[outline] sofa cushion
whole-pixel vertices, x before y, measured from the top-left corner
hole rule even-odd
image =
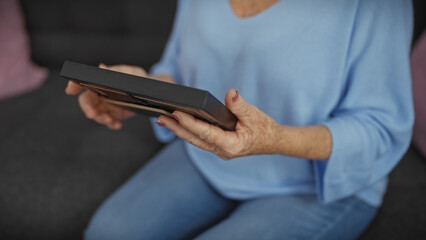
[[[143,116],[136,116],[125,121],[121,130],[113,131],[86,118],[79,107],[76,97],[64,95],[66,80],[59,78],[59,71],[52,70],[45,84],[36,91],[0,102],[0,108],[2,113],[0,122],[0,239],[81,239],[84,230],[91,216],[102,201],[151,158],[163,146],[155,140],[148,118]]]
[[[416,115],[415,120],[415,124],[413,134],[413,143],[417,146],[424,156],[426,156],[426,32],[425,32],[415,46],[412,53],[411,60],[412,67],[413,89],[415,112]]]
[[[23,18],[18,0],[2,0],[0,3],[0,82],[0,99],[9,97],[32,90],[40,86],[45,78],[47,73],[45,69],[39,67],[32,63],[30,59],[30,52],[28,39],[25,28]]]

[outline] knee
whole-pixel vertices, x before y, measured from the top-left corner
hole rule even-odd
[[[84,232],[84,240],[96,240],[131,239],[129,235],[130,233],[126,228],[125,223],[122,219],[115,217],[107,212],[105,212],[101,207],[92,218]]]

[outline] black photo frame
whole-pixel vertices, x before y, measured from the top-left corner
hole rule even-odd
[[[142,114],[152,116],[159,116],[162,114],[170,116],[174,110],[182,111],[190,114],[197,118],[220,127],[225,130],[233,131],[237,122],[237,118],[227,107],[211,94],[207,91],[147,78],[127,74],[69,61],[65,61],[62,68],[60,75],[67,80],[71,80],[84,87],[101,95],[107,102],[129,108],[133,111]]]

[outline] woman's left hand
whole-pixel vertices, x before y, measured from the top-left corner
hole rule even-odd
[[[158,118],[157,124],[166,127],[172,131],[179,137],[200,148],[211,152],[217,155],[224,160],[228,160],[233,158],[256,154],[272,153],[272,148],[277,137],[279,126],[273,119],[254,106],[247,103],[238,93],[238,91],[231,89],[226,95],[225,100],[225,104],[229,109],[238,119],[235,131],[225,131],[218,127],[198,119],[189,114],[180,111],[176,111],[172,114],[173,118],[168,117],[163,115]]]

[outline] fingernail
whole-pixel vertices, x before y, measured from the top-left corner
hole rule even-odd
[[[181,118],[178,114],[174,113],[173,112],[172,116],[175,120],[179,121]]]
[[[163,121],[158,120],[157,119],[156,124],[163,127],[164,126],[166,125],[162,122]]]
[[[233,102],[236,102],[238,98],[239,94],[240,93],[236,90],[235,89],[235,94],[233,98],[232,99]]]

